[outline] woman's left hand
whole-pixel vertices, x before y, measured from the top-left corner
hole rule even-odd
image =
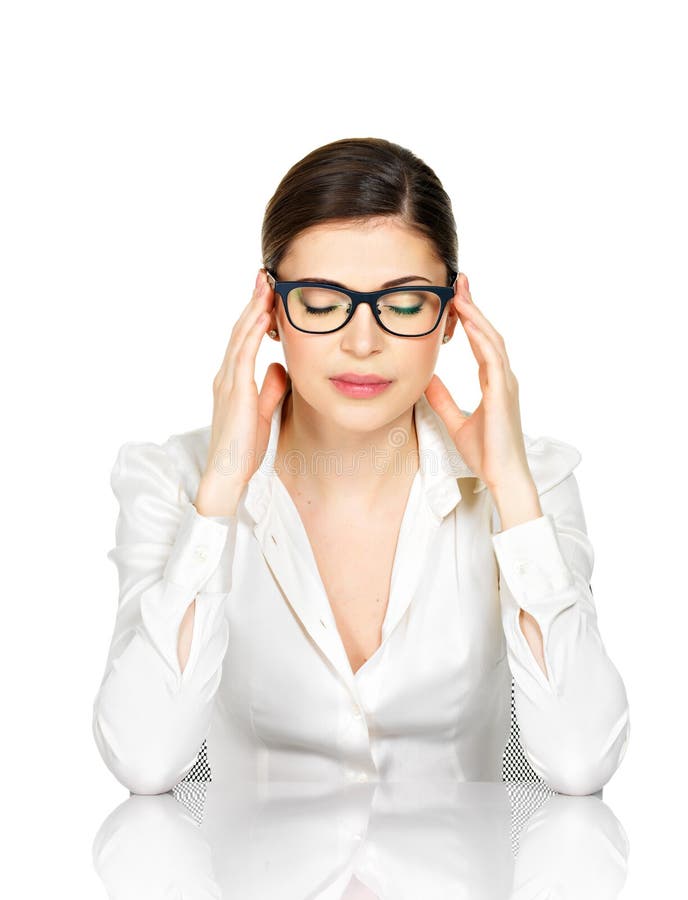
[[[534,485],[527,460],[521,424],[517,379],[511,369],[503,337],[493,326],[472,301],[466,277],[462,272],[458,277],[453,302],[477,362],[482,398],[478,406],[469,417],[464,415],[439,377],[435,373],[425,391],[428,402],[443,420],[460,454],[470,468],[486,485],[494,495],[517,483]]]

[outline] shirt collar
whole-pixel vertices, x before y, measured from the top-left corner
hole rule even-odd
[[[444,518],[462,499],[457,478],[474,478],[473,494],[483,490],[487,487],[471,470],[455,446],[443,421],[432,407],[424,393],[414,405],[414,412],[419,452],[419,468],[423,492],[432,511],[440,518]],[[256,522],[260,521],[266,513],[272,496],[273,479],[277,477],[275,466],[276,454],[281,424],[281,414],[284,401],[290,389],[289,384],[272,414],[270,432],[264,458],[248,483],[244,506]],[[462,410],[464,415],[470,414]]]

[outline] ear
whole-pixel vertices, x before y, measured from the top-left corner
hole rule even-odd
[[[446,310],[446,315],[444,327],[441,331],[442,334],[451,338],[455,328],[459,320],[458,311],[452,299],[447,305]]]
[[[450,337],[452,336],[456,326],[460,321],[458,311],[453,299],[447,305],[448,312],[443,333]],[[454,283],[454,297],[459,293],[468,291],[468,279],[464,273],[460,271]]]

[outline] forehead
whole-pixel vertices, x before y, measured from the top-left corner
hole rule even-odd
[[[390,217],[380,217],[365,222],[335,221],[320,224],[304,230],[293,239],[282,263],[289,268],[290,275],[296,274],[293,270],[316,264],[329,267],[327,272],[312,272],[301,271],[299,275],[327,274],[335,278],[336,272],[343,273],[370,267],[386,271],[393,269],[392,275],[400,273],[395,270],[400,266],[411,271],[417,271],[418,267],[430,268],[431,272],[443,266],[431,241],[417,231]]]

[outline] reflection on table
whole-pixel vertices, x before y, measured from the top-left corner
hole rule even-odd
[[[132,795],[107,816],[97,833],[92,847],[94,866],[111,898],[229,898],[355,900],[378,898],[442,900],[453,897],[489,900],[556,897],[593,899],[617,897],[625,882],[630,845],[623,828],[599,794],[575,797],[555,793],[543,785],[524,782],[483,783],[430,781],[422,782],[375,782],[366,784],[288,783],[241,783],[186,782],[165,795]]]

